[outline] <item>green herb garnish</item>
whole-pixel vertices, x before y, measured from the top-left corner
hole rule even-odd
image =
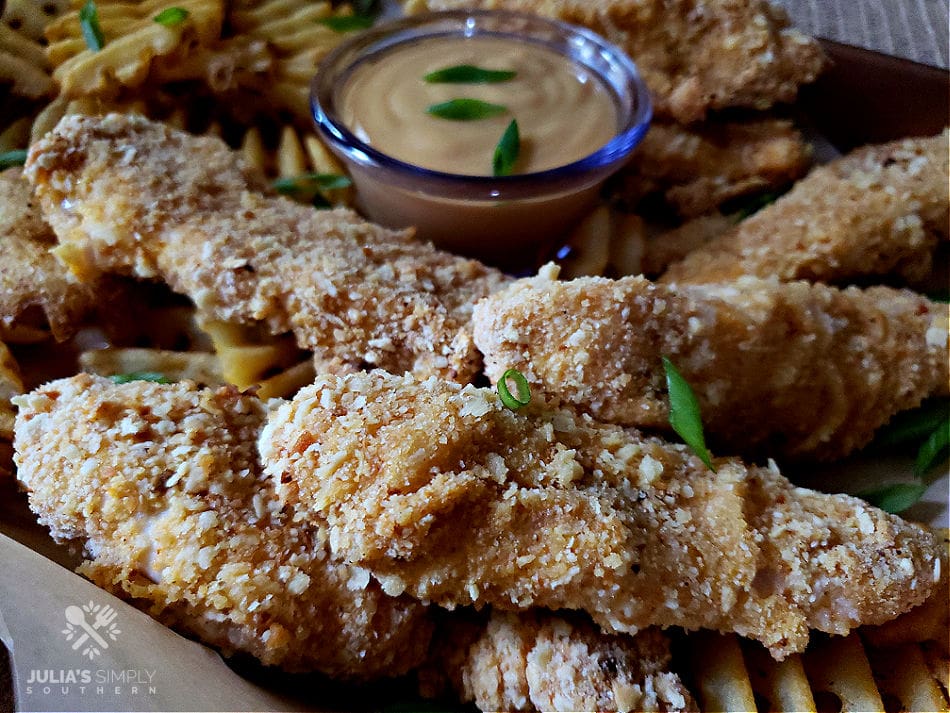
[[[942,422],[929,436],[920,447],[914,465],[914,477],[924,481],[928,472],[950,446],[950,417]]]
[[[899,413],[884,427],[876,434],[873,444],[874,449],[884,449],[914,443],[918,443],[932,433],[942,422],[946,421],[950,412],[950,402],[946,399],[932,399],[927,401],[918,408]]]
[[[366,15],[339,15],[324,18],[317,20],[317,23],[325,26],[338,33],[344,33],[366,29],[370,27],[374,24],[374,17]]]
[[[88,0],[79,12],[79,16],[81,31],[86,44],[90,49],[96,52],[102,49],[105,44],[104,37],[100,26],[98,12],[96,4],[93,0]]]
[[[757,212],[763,208],[775,202],[782,194],[775,192],[767,192],[752,197],[745,203],[739,209],[735,215],[736,223],[744,220]]]
[[[495,149],[493,157],[493,175],[497,177],[511,175],[520,153],[520,135],[517,120],[512,120],[506,129]]]
[[[190,13],[185,9],[177,6],[164,9],[153,18],[153,22],[169,27],[173,27],[178,25],[185,21],[188,17]]]
[[[494,104],[476,99],[466,98],[460,98],[428,106],[427,113],[436,117],[450,120],[463,121],[479,120],[496,116],[506,113],[508,109],[501,105]]]
[[[279,193],[286,195],[312,190],[323,191],[347,188],[351,186],[352,182],[346,175],[335,174],[306,173],[296,176],[276,179],[272,184],[273,188]]]
[[[517,410],[525,406],[530,403],[531,397],[530,388],[527,380],[521,372],[515,369],[508,369],[497,383],[497,389],[503,404],[507,407],[513,410]],[[516,395],[512,394],[508,386],[509,379],[514,383]]]
[[[422,77],[426,83],[447,83],[476,84],[497,83],[509,81],[516,76],[516,72],[508,70],[490,70],[467,64],[461,64],[431,72]]]
[[[912,506],[922,497],[928,486],[923,483],[898,483],[860,492],[857,496],[889,513],[897,514]]]
[[[108,377],[116,384],[124,384],[136,381],[146,381],[164,384],[168,384],[172,381],[159,372],[145,371],[139,371],[115,375]]]
[[[13,150],[0,154],[0,170],[4,170],[11,167],[24,165],[27,157],[27,150],[23,149]]]
[[[717,469],[713,466],[710,453],[706,448],[699,405],[692,389],[688,383],[668,358],[663,356],[662,361],[665,372],[670,404],[670,410],[669,421],[674,430],[704,463],[711,470],[715,473]]]

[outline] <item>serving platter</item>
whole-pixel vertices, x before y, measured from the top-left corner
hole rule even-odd
[[[948,120],[947,72],[832,42],[823,43],[834,64],[816,83],[803,91],[801,101],[789,110],[817,136],[825,138],[830,146],[842,152],[863,143],[938,132]],[[117,608],[128,623],[121,639],[146,642],[162,661],[188,661],[191,671],[164,672],[167,680],[160,696],[142,707],[172,710],[228,708],[235,699],[247,704],[240,709],[287,709],[320,707],[327,710],[380,708],[409,694],[408,685],[398,682],[366,690],[332,684],[319,677],[298,677],[276,674],[247,661],[233,661],[231,671],[222,666],[217,657],[155,624],[127,605],[99,592],[96,597]],[[8,482],[0,482],[0,534],[28,546],[29,552],[3,540],[5,580],[18,579],[17,596],[0,598],[0,634],[12,641],[18,681],[29,657],[62,646],[58,634],[63,603],[85,595],[91,585],[64,568],[76,563],[76,554],[54,544],[28,513],[24,497]],[[825,472],[801,473],[801,477],[820,489],[835,490],[835,478],[862,476],[870,483],[908,468],[906,459],[859,458],[849,465],[847,475],[839,467]],[[924,500],[906,515],[946,528],[948,479],[946,474],[931,487]],[[0,711],[32,709],[34,702],[21,697],[14,703],[10,671],[0,665]],[[89,699],[63,702],[63,710],[97,710]],[[113,704],[117,708],[136,709],[142,700],[129,700],[129,705]],[[36,597],[37,587],[58,594],[51,597]],[[50,567],[40,556],[63,566]],[[122,651],[136,651],[138,644]]]

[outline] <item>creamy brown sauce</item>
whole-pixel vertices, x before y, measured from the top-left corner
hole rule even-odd
[[[563,166],[586,157],[607,143],[618,131],[618,116],[613,96],[600,79],[579,64],[537,43],[494,37],[427,39],[394,47],[357,67],[343,87],[340,105],[343,122],[362,140],[394,158],[422,167],[461,175],[492,175],[492,157],[499,140],[512,119],[518,120],[521,137],[521,152],[513,172],[528,173]],[[462,64],[497,70],[514,70],[517,76],[508,81],[492,84],[427,83],[423,78],[430,72]],[[507,111],[499,116],[468,121],[447,120],[427,114],[428,106],[460,98],[472,98],[507,107]]]

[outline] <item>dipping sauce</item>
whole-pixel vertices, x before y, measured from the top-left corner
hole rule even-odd
[[[596,152],[617,134],[619,122],[614,95],[591,70],[537,42],[500,37],[479,36],[471,37],[434,37],[396,45],[360,63],[344,84],[340,98],[341,119],[359,139],[394,158],[420,167],[461,175],[491,176],[496,146],[513,118],[519,123],[520,150],[512,173],[532,173],[570,164]],[[476,99],[505,109],[493,117],[464,120],[442,118],[428,113],[429,107],[459,99]],[[489,83],[430,82],[424,78],[432,72],[466,65],[488,70],[515,72],[512,78]]]

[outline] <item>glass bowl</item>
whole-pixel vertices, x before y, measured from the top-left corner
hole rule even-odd
[[[558,240],[591,208],[604,181],[623,166],[648,129],[652,113],[650,96],[633,62],[623,51],[589,30],[531,15],[504,11],[450,11],[417,15],[378,25],[336,48],[320,65],[312,84],[311,105],[317,128],[331,150],[344,162],[355,184],[358,206],[371,220],[395,228],[415,226],[418,236],[454,252],[475,256],[500,265],[514,264],[513,256],[537,253]],[[428,169],[391,157],[358,137],[341,119],[340,102],[344,87],[356,68],[406,44],[430,38],[453,38],[498,37],[539,44],[576,62],[596,76],[612,94],[617,114],[617,132],[605,145],[580,160],[547,170],[498,177],[463,175]]]

